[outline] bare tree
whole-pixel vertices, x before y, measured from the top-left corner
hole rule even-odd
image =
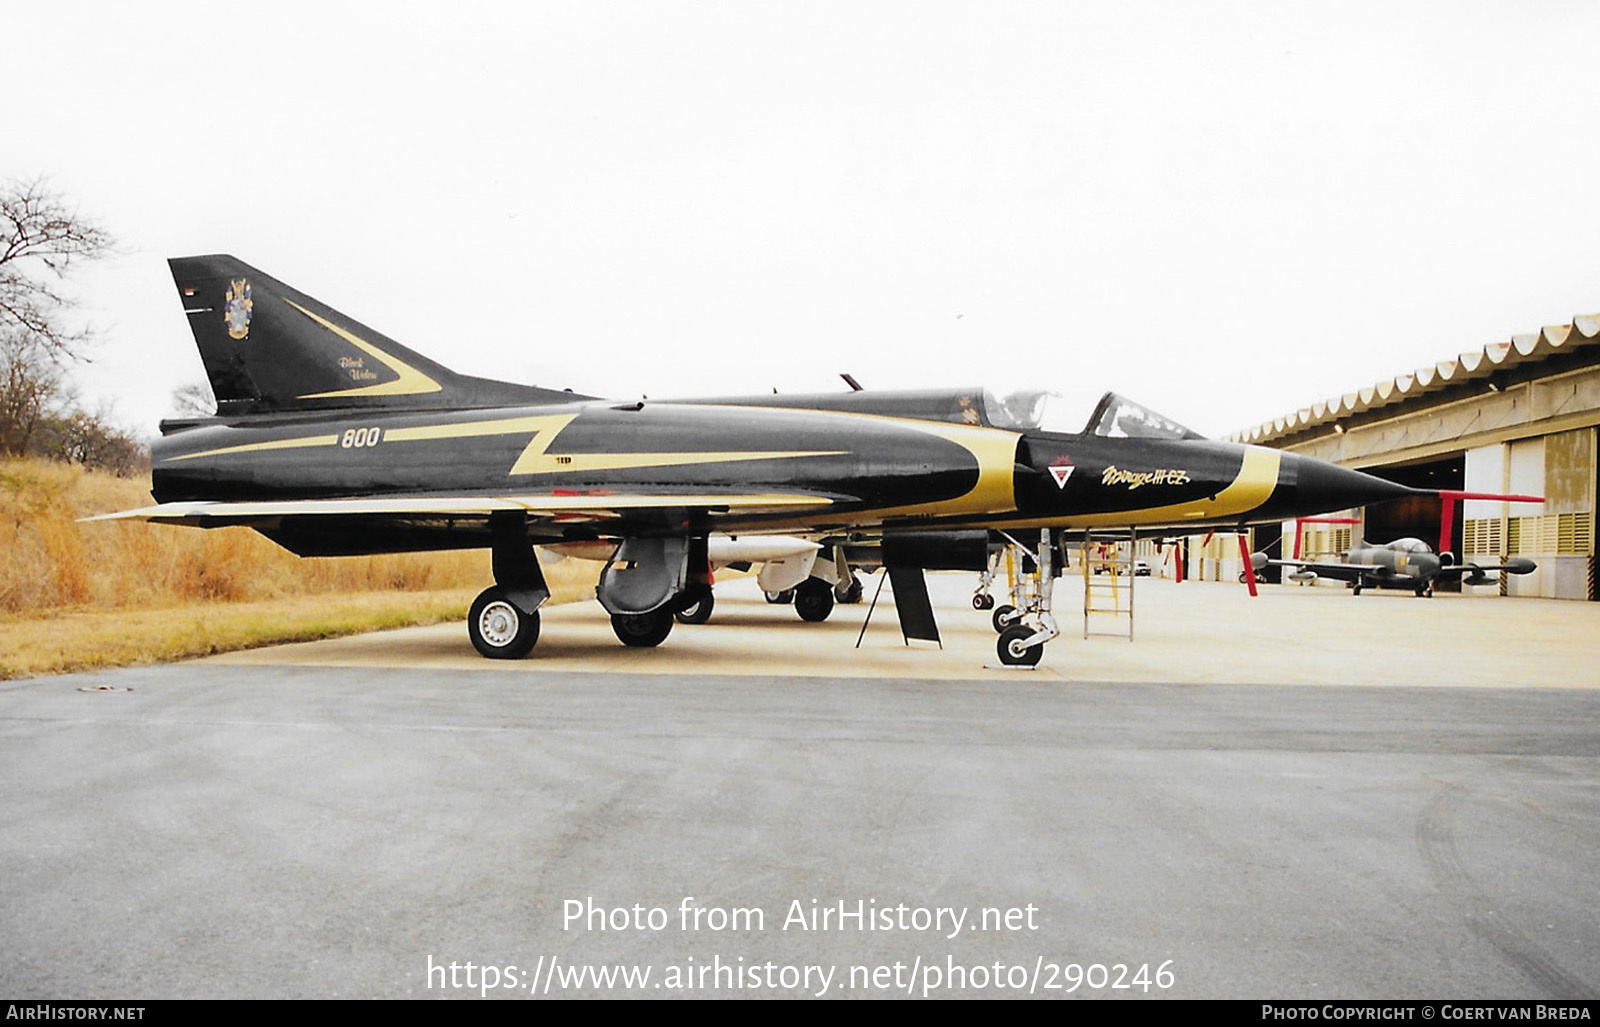
[[[62,377],[59,365],[47,355],[37,337],[18,331],[0,331],[0,455],[19,455],[28,452],[38,430],[61,392]]]
[[[64,317],[76,307],[76,302],[59,288],[75,264],[107,255],[115,243],[109,233],[79,215],[48,189],[42,178],[27,182],[13,180],[0,185],[0,332],[19,332],[36,339],[54,359],[79,357],[91,334],[88,329],[68,327]]]
[[[217,402],[209,383],[202,381],[194,381],[181,386],[173,391],[171,398],[174,409],[180,416],[191,416],[206,417],[214,415],[217,411]]]
[[[149,468],[148,450],[140,439],[114,425],[109,409],[104,408],[93,414],[78,410],[46,418],[38,432],[37,447],[44,455],[125,477]]]
[[[0,454],[16,455],[27,451],[40,422],[62,388],[62,366],[65,361],[83,359],[93,330],[73,325],[69,317],[77,303],[61,287],[74,265],[109,254],[114,244],[111,235],[67,206],[42,180],[0,182]]]

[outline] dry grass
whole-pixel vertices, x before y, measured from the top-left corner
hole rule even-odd
[[[131,522],[76,523],[78,517],[151,504],[147,480],[122,479],[36,459],[0,463],[0,615],[37,616],[69,609],[120,609],[165,606],[195,601],[255,601],[305,595],[397,590],[416,591],[480,587],[491,578],[487,553],[479,551],[348,558],[298,558],[247,528],[205,530]]]
[[[439,622],[463,616],[475,592],[471,589],[422,593],[377,593],[308,597],[241,603],[214,603],[146,610],[79,610],[54,617],[0,621],[0,680],[22,677],[159,662],[282,643]]]
[[[298,558],[246,528],[197,529],[130,522],[76,523],[79,517],[151,504],[148,480],[122,479],[44,460],[0,460],[0,678],[146,662],[463,617],[473,595],[492,580],[488,553],[480,551],[342,558]],[[555,602],[592,597],[599,564],[564,560],[546,570]]]

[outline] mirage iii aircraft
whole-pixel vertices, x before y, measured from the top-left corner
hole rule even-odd
[[[1290,568],[1289,580],[1302,582],[1325,578],[1350,582],[1353,594],[1359,595],[1365,587],[1410,590],[1420,597],[1432,597],[1434,583],[1442,578],[1461,577],[1466,585],[1489,584],[1491,572],[1525,575],[1538,569],[1533,561],[1523,557],[1514,557],[1500,564],[1455,563],[1451,553],[1436,554],[1423,540],[1406,537],[1381,545],[1371,545],[1363,541],[1347,551],[1343,561],[1270,560],[1262,553],[1253,554],[1252,563],[1258,571],[1268,565]]]
[[[229,255],[170,259],[169,265],[218,405],[215,416],[164,421],[152,449],[154,506],[105,516],[205,527],[246,525],[303,557],[476,548],[491,550],[494,583],[473,602],[467,624],[471,644],[491,659],[525,657],[538,641],[540,605],[550,596],[534,547],[597,542],[612,547],[596,591],[619,639],[629,646],[656,646],[667,638],[676,614],[707,594],[712,535],[828,538],[901,531],[998,530],[1013,538],[1036,530],[1043,603],[1000,638],[999,654],[1006,663],[1033,663],[1056,631],[1049,604],[1050,572],[1061,531],[1157,524],[1229,527],[1342,509],[1412,492],[1405,487],[1299,455],[1207,439],[1110,393],[1082,432],[1063,430],[1044,390],[1002,396],[980,390],[722,398],[689,402],[614,400],[460,375]],[[808,580],[837,587],[850,574],[840,547],[809,560]],[[907,546],[891,557],[917,569],[923,547]]]

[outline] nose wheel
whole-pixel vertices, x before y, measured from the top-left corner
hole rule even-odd
[[[1026,626],[1018,625],[1007,629],[1000,635],[997,645],[997,653],[1002,663],[1008,666],[1036,666],[1042,657],[1043,649],[1043,642],[1033,643],[1033,637],[1040,632]]]

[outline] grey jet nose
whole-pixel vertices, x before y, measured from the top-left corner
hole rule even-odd
[[[1408,571],[1414,575],[1430,582],[1440,571],[1443,565],[1441,558],[1437,554],[1427,553],[1417,553],[1410,556]]]

